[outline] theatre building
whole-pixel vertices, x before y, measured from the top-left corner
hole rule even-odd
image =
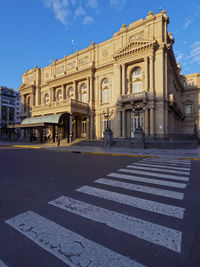
[[[194,122],[198,124],[200,77],[198,73],[185,76],[182,75],[180,66],[176,61],[173,50],[174,38],[167,30],[169,19],[164,10],[155,15],[150,11],[145,19],[141,19],[128,25],[123,24],[120,30],[114,34],[112,38],[99,44],[92,42],[90,46],[82,50],[58,60],[54,60],[52,64],[44,68],[36,68],[26,71],[23,75],[23,82],[19,89],[21,95],[22,111],[21,116],[23,120],[20,127],[24,129],[24,133],[39,134],[43,137],[48,135],[54,139],[58,133],[61,137],[98,139],[102,138],[106,123],[105,113],[109,107],[110,123],[114,138],[133,138],[135,130],[139,124],[147,136],[158,134],[192,134],[194,127]]]

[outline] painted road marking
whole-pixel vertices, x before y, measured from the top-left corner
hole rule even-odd
[[[0,258],[0,267],[7,267],[7,266]]]
[[[162,178],[171,179],[183,181],[189,181],[189,178],[188,177],[184,177],[171,175],[158,173],[154,173],[146,171],[128,170],[130,169],[119,169],[118,171],[131,173],[136,174],[151,176]]]
[[[170,164],[174,164],[187,165],[191,165],[191,161],[184,161],[184,163],[181,159],[180,161],[167,159],[166,160],[160,159],[145,159],[147,158],[141,160],[143,161],[147,162],[145,161],[158,162]]]
[[[160,189],[152,187],[135,184],[133,184],[122,182],[110,180],[108,179],[101,178],[97,180],[94,182],[98,183],[116,187],[122,188],[130,190],[142,192],[150,194],[162,196],[175,199],[183,200],[184,196],[184,194],[179,192],[162,189]]]
[[[186,188],[187,184],[183,183],[172,182],[170,181],[166,181],[155,179],[139,177],[131,175],[128,175],[116,173],[111,173],[106,176],[108,176],[117,178],[122,179],[130,180],[134,181],[147,183],[159,185],[163,185],[165,186],[179,188],[183,189]]]
[[[166,169],[168,170],[164,169],[161,169],[149,167],[143,167],[137,166],[130,165],[126,166],[126,167],[134,169],[149,170],[151,171],[164,172],[178,174],[182,174],[189,175],[190,173],[191,172],[187,172],[176,170]]]
[[[70,266],[100,266],[129,266],[140,267],[145,266],[134,261],[100,245],[94,242],[84,238],[84,237],[69,230],[31,211],[26,212],[6,221],[7,225],[8,224],[23,234],[34,242],[41,247],[51,253],[59,259]],[[174,237],[178,239],[177,241],[178,243],[176,249],[180,249],[180,239],[181,237],[179,233],[175,233]]]
[[[90,219],[99,223],[103,223],[107,225],[120,231],[125,232],[129,234],[137,237],[144,240],[180,253],[181,252],[181,248],[182,232],[173,229],[136,218],[132,217],[112,211],[83,202],[70,198],[63,196],[53,201],[51,201],[48,203],[55,206],[67,211],[81,216]],[[106,266],[105,264],[100,266]]]
[[[165,165],[167,167],[189,167],[192,165],[185,165],[173,163],[162,162],[154,161],[145,161],[147,160],[143,161],[144,160],[140,161],[140,163],[153,164]]]
[[[76,190],[77,191],[83,193],[101,198],[108,200],[114,201],[120,203],[137,208],[145,210],[156,213],[181,219],[183,219],[185,209],[180,207],[175,206],[153,201],[135,197],[126,195],[124,194],[114,192],[101,189],[89,186],[84,186]]]
[[[190,168],[178,167],[171,166],[161,165],[157,165],[149,163],[142,163],[139,162],[135,163],[132,164],[140,166],[145,166],[149,167],[148,166],[167,169],[181,170],[190,171]]]

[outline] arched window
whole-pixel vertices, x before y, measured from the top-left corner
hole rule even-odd
[[[49,94],[47,92],[44,97],[44,102],[45,104],[49,103]]]
[[[88,103],[88,99],[87,86],[86,84],[82,84],[81,87],[81,101],[86,103],[87,101]]]
[[[109,82],[107,78],[105,78],[102,82],[102,89],[101,87],[102,91],[101,89],[102,93],[102,103],[109,103],[109,93],[110,91],[109,86]]]
[[[70,99],[75,99],[75,95],[74,88],[72,87],[70,87],[68,93],[69,100]]]
[[[143,89],[142,74],[142,70],[139,68],[138,68],[135,70],[134,71],[132,75],[132,92],[134,93],[138,93],[142,91]]]
[[[62,90],[59,90],[57,94],[57,99],[59,102],[62,98]]]

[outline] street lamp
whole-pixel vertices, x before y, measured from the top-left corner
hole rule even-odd
[[[104,110],[102,114],[103,117],[106,121],[106,129],[110,129],[109,126],[109,121],[113,114],[113,110],[110,111],[110,109],[108,107],[105,112]]]
[[[103,134],[104,136],[104,146],[109,146],[113,144],[113,134],[110,128],[109,127],[109,121],[113,114],[113,110],[110,111],[110,110],[108,107],[105,112],[104,110],[102,114],[103,117],[106,121],[106,129],[105,129]]]
[[[193,134],[197,139],[198,136],[197,123],[198,114],[196,113],[195,112],[194,119],[194,127]]]

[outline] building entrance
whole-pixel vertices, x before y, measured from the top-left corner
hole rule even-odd
[[[81,123],[81,138],[86,138],[87,136],[87,122],[86,118],[82,120]]]
[[[144,116],[143,114],[139,115],[136,115],[132,114],[131,121],[131,138],[135,137],[134,136],[135,131],[138,126],[139,126],[139,124],[144,131]]]

